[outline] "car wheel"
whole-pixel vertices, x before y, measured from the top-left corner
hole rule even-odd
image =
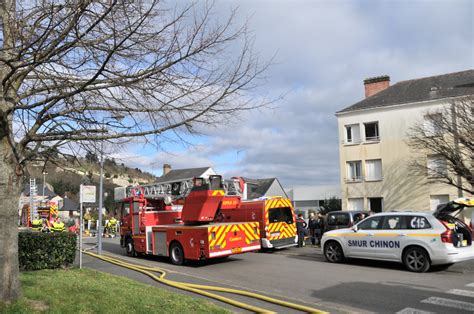
[[[409,271],[422,273],[428,271],[431,265],[428,253],[424,249],[417,247],[413,247],[408,249],[404,254],[403,261],[405,266]]]
[[[326,243],[324,247],[324,253],[325,257],[329,262],[334,263],[339,263],[343,261],[344,261],[344,254],[342,248],[339,243],[335,241],[331,241],[327,243]]]
[[[173,242],[170,247],[169,252],[170,259],[172,264],[177,265],[183,265],[184,263],[185,258],[184,257],[184,251],[180,243],[176,242]]]
[[[137,256],[136,252],[134,248],[133,241],[131,238],[129,238],[126,240],[125,247],[127,256],[132,257],[133,257]]]

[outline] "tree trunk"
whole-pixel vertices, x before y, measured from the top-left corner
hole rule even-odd
[[[21,290],[19,278],[18,245],[18,212],[22,181],[22,175],[19,170],[6,136],[0,137],[0,300],[6,301],[15,300],[21,296]]]

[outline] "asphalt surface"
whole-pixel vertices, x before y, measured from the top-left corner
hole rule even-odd
[[[272,253],[250,253],[233,256],[223,261],[193,262],[181,267],[170,264],[166,258],[148,257],[127,258],[117,239],[104,239],[103,247],[104,253],[140,264],[163,268],[169,271],[167,278],[179,281],[224,286],[255,292],[334,313],[459,313],[474,313],[474,261],[458,263],[445,270],[437,268],[427,273],[420,274],[408,272],[400,264],[386,262],[359,260],[350,260],[342,264],[331,264],[326,262],[319,248],[311,247],[286,249]],[[119,275],[126,276],[153,285],[182,292],[155,282],[144,275],[109,264],[90,257],[84,257],[84,266]],[[275,311],[289,313],[294,311],[238,296],[232,298]],[[245,312],[240,309],[213,300],[211,301],[237,312]],[[90,239],[85,242],[92,242],[96,239]]]

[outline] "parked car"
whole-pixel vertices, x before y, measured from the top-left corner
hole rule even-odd
[[[375,214],[367,218],[350,228],[329,231],[324,234],[322,240],[322,246],[325,257],[330,262],[335,263],[342,262],[345,257],[379,260],[395,261],[403,263],[408,270],[415,272],[425,272],[433,265],[447,265],[458,262],[474,259],[473,239],[474,231],[457,217],[461,211],[468,207],[474,207],[474,200],[466,199],[458,199],[441,206],[435,212],[391,212]]]
[[[334,211],[327,214],[324,219],[324,232],[338,229],[353,227],[352,226],[370,215],[368,211]]]

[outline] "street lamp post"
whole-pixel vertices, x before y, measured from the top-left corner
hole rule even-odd
[[[97,251],[100,256],[102,253],[102,219],[103,197],[104,194],[103,189],[103,179],[104,157],[104,142],[102,139],[100,149],[100,166],[99,199],[99,217],[98,236]],[[125,117],[121,115],[116,115],[109,118],[114,120],[119,121]],[[106,118],[103,118],[102,120],[102,124],[103,126]]]
[[[43,171],[43,187],[42,192],[43,200],[44,202],[45,190],[45,177],[48,173],[45,171]]]
[[[103,141],[101,142],[100,159],[100,168],[99,199],[99,212],[98,235],[98,254],[101,255],[102,253],[102,219],[103,197],[103,171],[104,161],[103,154],[104,156],[103,147]]]

